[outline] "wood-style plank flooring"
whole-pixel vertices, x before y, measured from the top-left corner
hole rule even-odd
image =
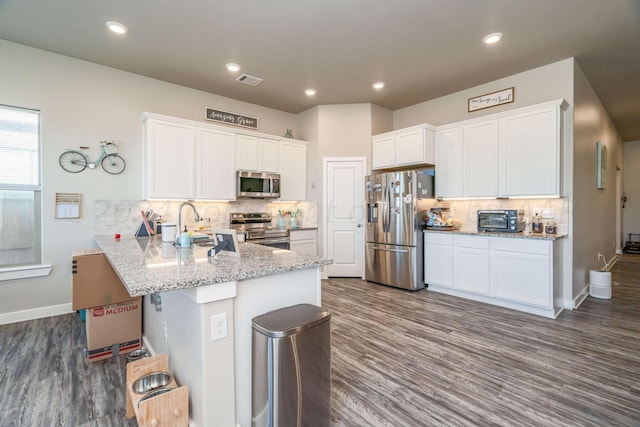
[[[548,319],[424,290],[413,293],[351,279],[332,279],[323,285],[323,306],[332,313],[332,425],[340,426],[640,426],[640,255],[625,255],[613,268],[613,297],[610,301],[588,298],[577,311],[565,311],[556,320]]]
[[[624,255],[613,268],[614,287],[612,300],[587,299],[578,311],[566,311],[553,320],[423,290],[414,293],[364,282],[358,279],[334,279],[323,281],[323,304],[332,314],[332,426],[640,426],[640,255]],[[0,326],[0,426],[134,426],[135,422],[125,418],[124,383],[125,357],[119,357],[91,364],[86,361],[84,326],[74,314]]]

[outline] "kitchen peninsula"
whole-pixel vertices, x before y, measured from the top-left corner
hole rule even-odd
[[[145,342],[154,353],[168,353],[171,370],[179,383],[188,385],[190,390],[190,425],[251,426],[251,318],[275,309],[302,303],[320,305],[320,266],[331,264],[330,260],[285,250],[245,243],[239,245],[240,257],[234,257],[223,252],[214,258],[207,257],[208,247],[177,248],[170,242],[161,242],[159,238],[145,238],[96,236],[95,240],[105,254],[132,296],[144,295],[143,326]]]

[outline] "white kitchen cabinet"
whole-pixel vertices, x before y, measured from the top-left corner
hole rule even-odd
[[[424,240],[424,281],[428,286],[453,287],[453,236],[444,234],[434,233],[425,233]]]
[[[491,269],[493,277],[493,296],[504,299],[547,308],[553,308],[553,284],[552,241],[546,240],[535,240],[500,238],[494,238],[491,242]]]
[[[280,170],[281,180],[280,185],[281,193],[280,200],[289,201],[302,201],[306,200],[307,151],[307,144],[303,141],[291,140],[285,139],[280,142]]]
[[[372,169],[380,169],[410,166],[433,165],[435,161],[435,127],[425,124],[415,126],[381,134],[372,137]]]
[[[236,196],[235,167],[235,137],[234,133],[200,128],[196,128],[196,151],[195,159],[196,199],[225,200],[235,200]]]
[[[562,99],[439,127],[436,137],[436,196],[446,198],[503,197],[560,196],[560,155],[562,144],[561,114],[566,105]]]
[[[560,169],[561,127],[560,107],[556,106],[528,112],[501,119],[500,128],[501,133],[500,192],[501,196],[560,196]]]
[[[303,254],[317,256],[317,229],[305,229],[303,230],[290,230],[290,250]]]
[[[464,135],[462,126],[448,129],[439,131],[436,136],[436,166],[435,193],[436,197],[449,198],[463,197],[463,168],[464,146]]]
[[[194,161],[195,147],[195,127],[187,124],[147,118],[144,123],[144,175],[143,190],[145,198],[180,199],[190,199],[195,197],[195,183],[193,178],[195,173]]]
[[[490,294],[490,267],[489,244],[489,237],[477,236],[459,236],[454,236],[453,275],[454,288],[463,291],[486,295]]]
[[[395,156],[395,136],[385,134],[382,136],[374,136],[372,139],[372,169],[382,169],[395,167],[396,163]]]
[[[562,239],[538,239],[514,237],[501,237],[459,234],[448,234],[425,231],[424,246],[425,280],[430,290],[548,317],[553,319],[562,311],[563,303],[562,296],[563,288]]]
[[[495,197],[498,193],[498,177],[499,167],[498,163],[499,145],[498,120],[490,120],[469,125],[464,127],[464,169],[463,173],[464,179],[464,192],[465,197]]]
[[[280,141],[275,139],[264,138],[251,135],[237,134],[237,156],[236,169],[241,170],[280,173]]]

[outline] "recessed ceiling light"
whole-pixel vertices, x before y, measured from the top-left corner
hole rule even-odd
[[[487,35],[483,38],[483,42],[486,44],[494,44],[501,40],[503,34],[498,32],[496,33],[492,33]]]
[[[385,87],[385,83],[380,81],[381,82],[376,82],[372,84],[372,87],[377,90],[383,89]]]
[[[113,32],[119,34],[124,34],[128,32],[128,30],[126,26],[118,22],[114,21],[107,21],[105,25]]]
[[[227,63],[226,66],[227,70],[231,72],[237,72],[240,70],[240,66],[238,64],[232,63]]]
[[[314,89],[310,88],[305,90],[305,94],[309,96],[313,96],[318,92]]]

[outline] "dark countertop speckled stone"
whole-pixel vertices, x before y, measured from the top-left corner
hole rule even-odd
[[[424,233],[436,233],[460,235],[471,235],[478,236],[497,237],[508,238],[525,239],[548,240],[554,240],[566,237],[566,234],[554,234],[556,235],[542,233],[540,234],[526,232],[514,233],[486,232],[481,232],[469,230],[450,230],[452,231],[424,229]]]
[[[240,258],[221,253],[215,258],[208,259],[207,252],[210,247],[193,246],[189,248],[177,248],[170,242],[163,242],[158,238],[148,238],[121,237],[117,242],[112,235],[106,236],[94,236],[96,242],[105,254],[123,282],[131,296],[140,296],[158,292],[162,292],[240,280],[289,272],[331,264],[331,260],[280,249],[248,243],[239,243]]]

